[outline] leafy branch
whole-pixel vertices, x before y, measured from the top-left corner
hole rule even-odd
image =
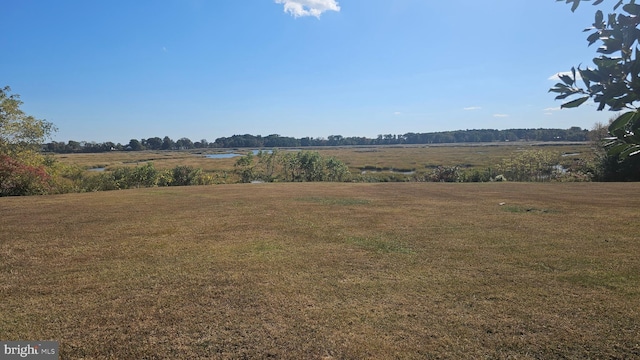
[[[562,104],[560,108],[576,108],[591,99],[598,105],[597,111],[601,111],[606,108],[611,111],[627,111],[610,124],[608,131],[611,136],[605,145],[610,155],[622,158],[640,154],[640,110],[633,104],[640,100],[640,28],[640,5],[631,0],[627,3],[619,0],[614,7],[614,12],[622,6],[622,12],[608,14],[606,18],[601,10],[596,11],[593,25],[583,31],[592,33],[586,38],[590,46],[599,41],[600,45],[596,51],[600,56],[593,59],[594,68],[572,68],[570,74],[558,74],[560,81],[548,91],[557,93],[556,100],[573,99]],[[582,0],[564,0],[567,4],[572,3],[572,11],[576,10]],[[595,0],[592,5],[600,5],[605,0]],[[582,84],[578,84],[578,78],[582,79]]]

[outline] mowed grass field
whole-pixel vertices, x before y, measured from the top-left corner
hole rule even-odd
[[[506,358],[515,359],[640,359],[640,183],[494,183],[472,184],[419,183],[350,184],[337,183],[279,183],[147,189],[0,199],[0,340],[59,340],[62,359],[385,359]]]

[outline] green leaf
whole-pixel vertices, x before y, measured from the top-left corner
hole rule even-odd
[[[617,65],[621,62],[622,59],[618,57],[612,58],[604,56],[600,56],[602,57],[592,59],[594,63],[595,64],[600,68],[604,68],[611,67]]]
[[[573,108],[577,107],[581,105],[589,99],[589,96],[585,96],[585,97],[580,98],[561,105],[561,108]]]
[[[578,67],[578,71],[584,83],[586,88],[589,89],[590,87],[590,81],[589,77],[588,72],[587,70],[583,70]]]
[[[597,83],[601,82],[601,76],[600,76],[594,71],[588,68],[587,69],[581,70],[580,69],[580,74],[582,78],[586,78],[590,80],[588,81],[599,82]]]
[[[574,93],[575,91],[568,86],[564,84],[560,83],[557,83],[554,87],[549,90],[549,92],[562,93]]]
[[[639,5],[631,3],[623,6],[623,10],[628,13],[636,16],[640,15],[640,5]]]
[[[559,75],[559,78],[566,84],[570,86],[572,86],[574,83],[574,79],[567,75]],[[574,77],[575,79],[575,76]]]
[[[610,147],[607,151],[608,155],[615,157],[616,157],[625,150],[626,150],[629,145],[628,144],[620,143],[616,143],[614,146]]]
[[[609,125],[608,131],[612,134],[620,129],[624,130],[628,123],[640,117],[640,113],[637,111],[632,111],[625,113],[620,116]]]
[[[629,135],[624,138],[626,143],[636,145],[640,144],[640,134],[635,134],[633,135]]]
[[[578,8],[580,1],[580,0],[573,0],[573,4],[571,10],[572,12],[576,12],[574,11]]]
[[[602,39],[604,45],[599,48],[598,48],[597,52],[605,54],[612,54],[621,50],[622,48],[622,41],[614,38],[610,38],[606,39]]]
[[[602,24],[604,20],[604,16],[602,11],[600,10],[596,11],[595,20],[594,26],[599,29],[602,28]]]
[[[624,159],[630,156],[633,156],[639,153],[640,151],[640,146],[638,145],[628,145],[628,147],[623,151],[619,153],[619,157]]]
[[[565,93],[567,94],[562,94],[555,97],[555,100],[561,100],[566,98],[574,94],[572,93]]]
[[[592,34],[587,38],[588,43],[589,41],[589,46],[596,42],[600,37],[600,33],[598,32],[596,32]]]
[[[614,6],[614,10],[617,10],[619,6],[621,6],[623,4],[623,0],[619,0],[619,2]]]

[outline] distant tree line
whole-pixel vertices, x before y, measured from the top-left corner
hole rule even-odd
[[[357,145],[362,146],[386,145],[421,144],[465,143],[520,141],[587,141],[589,137],[589,131],[578,127],[572,127],[568,129],[520,129],[498,130],[491,129],[450,131],[442,132],[394,134],[379,135],[375,138],[359,137],[345,137],[341,135],[332,135],[327,138],[315,138],[311,137],[297,138],[282,136],[275,134],[266,136],[245,134],[218,138],[213,142],[209,142],[205,139],[194,142],[185,137],[179,139],[175,141],[166,135],[164,138],[156,137],[145,139],[131,139],[128,144],[108,142],[101,143],[80,141],[57,142],[53,141],[44,145],[44,151],[58,153],[94,153],[112,151],[171,150],[186,150],[208,148],[277,148],[300,147],[347,146]]]
[[[77,141],[71,140],[66,143],[53,141],[44,145],[43,150],[47,152],[60,153],[96,153],[112,151],[130,151],[153,150],[184,150],[204,148],[208,148],[211,144],[205,139],[194,142],[185,137],[179,139],[175,141],[166,135],[164,138],[156,137],[145,139],[131,139],[128,144],[108,142],[99,143],[95,142]]]
[[[379,135],[375,138],[359,137],[345,137],[341,135],[332,135],[327,138],[319,138],[305,137],[299,139],[277,135],[270,135],[265,137],[250,135],[236,135],[216,139],[210,146],[220,148],[263,147],[299,147],[316,146],[391,145],[415,144],[467,143],[488,142],[523,141],[587,141],[589,131],[578,127],[572,127],[568,129],[520,129],[498,130],[492,129],[448,131],[444,132],[393,134]]]

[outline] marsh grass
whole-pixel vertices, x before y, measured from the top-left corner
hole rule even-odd
[[[335,157],[345,163],[353,174],[358,174],[364,170],[408,172],[413,171],[421,172],[431,170],[440,166],[458,166],[462,168],[483,170],[494,167],[503,160],[523,151],[542,148],[562,154],[578,154],[564,159],[568,161],[574,158],[590,161],[594,158],[594,152],[587,143],[574,145],[553,144],[542,147],[534,143],[496,143],[492,144],[451,144],[408,146],[382,146],[369,148],[353,147],[330,148],[313,148],[325,157]],[[209,149],[196,151],[120,151],[92,154],[60,154],[54,156],[63,163],[74,164],[86,169],[104,167],[108,170],[123,166],[143,165],[148,162],[152,162],[157,169],[169,169],[179,165],[187,165],[200,168],[207,172],[232,172],[237,158],[219,159],[205,158],[206,153],[224,150]],[[240,153],[246,153],[246,149],[236,151]]]
[[[255,358],[309,359],[564,358],[638,358],[640,354],[640,266],[638,262],[640,223],[638,184],[592,183],[570,184],[533,184],[499,183],[474,184],[392,183],[388,184],[293,183],[287,184],[256,184],[140,189],[95,193],[0,199],[0,340],[48,339],[60,341],[61,359],[222,359]],[[553,213],[506,212],[499,203],[525,208],[554,209]]]

